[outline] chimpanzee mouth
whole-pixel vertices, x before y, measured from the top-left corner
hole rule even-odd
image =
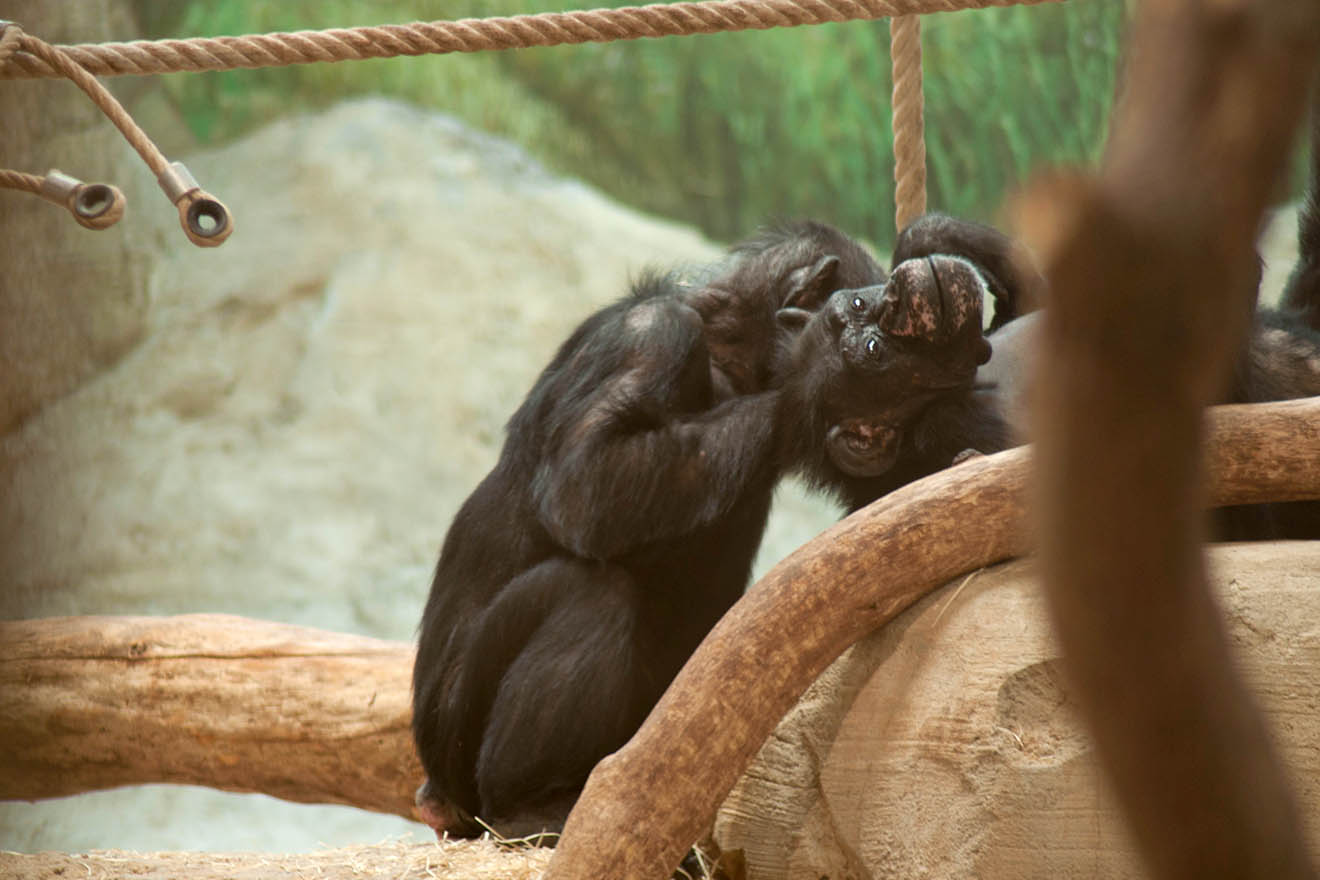
[[[841,433],[850,447],[860,451],[873,450],[896,442],[899,433],[897,428],[877,423],[856,420],[849,423],[840,424]]]
[[[827,437],[827,450],[833,463],[846,474],[856,477],[868,477],[877,476],[889,470],[898,457],[901,434],[898,428],[877,422],[860,419],[849,419],[834,425],[829,431]]]

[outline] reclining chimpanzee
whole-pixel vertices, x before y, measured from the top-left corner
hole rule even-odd
[[[672,276],[646,278],[626,298],[590,317],[565,342],[510,421],[499,462],[460,509],[445,539],[423,619],[414,677],[414,736],[428,780],[418,794],[419,810],[432,826],[456,834],[479,833],[476,816],[507,836],[558,830],[595,762],[627,741],[703,636],[745,589],[777,479],[788,469],[802,469],[823,486],[838,487],[850,464],[875,467],[881,454],[901,458],[906,440],[898,429],[934,399],[967,390],[990,351],[981,333],[983,274],[963,258],[922,254],[897,266],[893,279],[853,240],[819,223],[781,229],[734,249],[728,262],[695,282]],[[927,243],[926,251],[960,251],[974,242],[984,265],[1005,257],[1012,243],[991,229],[946,221],[945,242]],[[998,289],[996,315],[1013,310],[1013,291]]]
[[[1038,328],[1038,315],[1027,315],[1004,323],[996,316],[990,337],[995,355],[979,372],[975,388],[942,397],[904,426],[908,447],[892,462],[883,450],[853,449],[850,471],[840,482],[841,494],[853,509],[970,450],[989,453],[1005,448],[996,436],[1011,444],[1026,439],[1024,389],[1032,370],[1033,340]],[[1313,91],[1309,133],[1310,173],[1308,192],[1299,216],[1299,259],[1285,287],[1279,309],[1259,309],[1251,336],[1222,402],[1252,403],[1320,395],[1320,84],[1318,80]],[[1220,539],[1320,538],[1320,501],[1234,507],[1215,511],[1214,534]],[[991,275],[1006,278],[1016,287],[1013,316],[1040,301],[1044,283],[1020,253],[1011,260],[995,261],[1012,253],[1008,248],[972,250],[954,250],[970,257]],[[926,216],[904,235],[923,242],[926,252],[937,252],[951,236],[940,230],[967,228],[965,224]]]
[[[1000,322],[998,313],[987,338],[994,355],[978,371],[975,383],[938,396],[897,425],[885,424],[860,403],[844,421],[853,426],[852,443],[817,472],[831,471],[830,485],[852,511],[902,485],[939,470],[969,453],[992,453],[1027,440],[1025,389],[1033,369],[1034,340],[1039,328],[1039,314],[1016,315],[1026,302],[1039,301],[1044,281],[1019,254],[1017,263],[996,266],[997,274],[981,270],[992,290],[997,278],[1008,278],[1010,295],[1003,301],[1014,304],[1014,318]],[[1320,267],[1320,197],[1313,192],[1300,217],[1300,260],[1286,288],[1280,309],[1260,309],[1247,348],[1223,397],[1225,403],[1261,402],[1320,395]],[[1320,505],[1311,501],[1283,504],[1251,505],[1215,511],[1213,532],[1218,539],[1320,538]],[[966,224],[928,214],[903,235],[951,223],[966,229]],[[897,453],[885,442],[867,442],[896,436],[902,439]],[[976,252],[966,247],[961,252],[975,256]]]
[[[992,453],[1027,439],[1025,391],[1033,369],[1034,340],[1039,328],[1039,314],[1017,315],[1041,300],[1044,282],[1021,253],[999,264],[979,256],[989,250],[969,248],[963,238],[960,252],[975,259],[992,290],[997,277],[1007,279],[1012,318],[1001,322],[998,311],[988,339],[994,351],[990,361],[979,370],[974,386],[939,396],[891,432],[903,437],[903,447],[896,455],[882,444],[868,444],[864,438],[888,436],[861,405],[850,422],[855,426],[854,441],[846,456],[834,456],[838,471],[832,485],[851,511],[971,452]],[[1299,261],[1288,282],[1279,309],[1259,309],[1253,329],[1222,403],[1252,403],[1320,395],[1320,157],[1320,117],[1313,122],[1313,169],[1311,190],[1299,218]],[[1295,502],[1227,508],[1214,512],[1213,535],[1222,540],[1254,540],[1275,538],[1320,539],[1320,502]],[[912,240],[934,240],[933,249],[944,244],[931,230],[974,228],[965,223],[928,214],[901,235],[899,249],[912,253]],[[1009,256],[1007,247],[997,247],[995,255]]]

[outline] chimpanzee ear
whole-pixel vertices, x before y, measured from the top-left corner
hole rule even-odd
[[[812,313],[806,309],[794,307],[780,308],[776,313],[776,320],[780,329],[792,332],[799,332],[811,318]]]
[[[811,265],[799,267],[790,273],[788,281],[788,289],[782,306],[813,310],[818,308],[836,288],[835,281],[840,263],[839,256],[827,255],[820,258]]]

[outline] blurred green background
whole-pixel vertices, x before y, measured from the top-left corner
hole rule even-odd
[[[204,145],[225,142],[278,115],[318,108],[355,94],[391,95],[453,114],[470,124],[517,141],[554,169],[590,182],[627,204],[698,226],[713,238],[726,241],[745,235],[768,218],[809,216],[832,221],[886,249],[893,238],[893,173],[888,22],[862,22],[679,38],[166,77],[165,83],[193,133]],[[929,206],[963,216],[993,221],[1004,194],[1035,168],[1094,160],[1103,141],[1126,16],[1125,0],[1070,0],[1064,3],[932,15],[923,18]],[[138,13],[148,37],[214,35],[336,27],[596,7],[571,0],[277,0],[225,0],[138,0]]]

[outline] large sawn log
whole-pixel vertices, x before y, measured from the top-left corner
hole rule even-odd
[[[202,614],[170,617],[76,617],[0,622],[0,799],[42,799],[131,784],[158,783],[193,784],[240,792],[260,792],[293,801],[344,804],[412,818],[413,791],[423,778],[410,736],[412,645],[224,615]]]

